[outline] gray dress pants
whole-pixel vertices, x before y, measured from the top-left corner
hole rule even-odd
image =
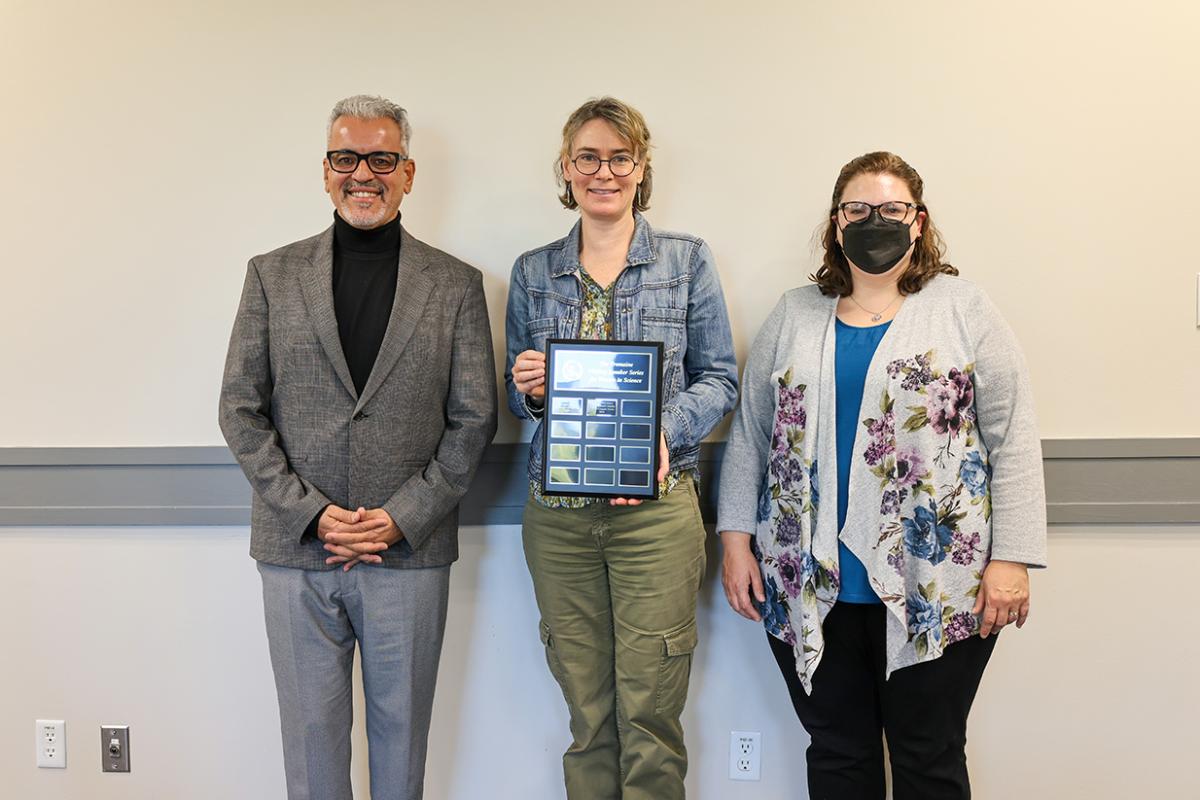
[[[421,800],[428,733],[447,608],[450,566],[419,569],[393,569],[361,564],[344,573],[340,568],[327,571],[286,568],[260,563],[267,634],[279,702],[288,800],[351,800],[350,749],[352,718],[352,669],[355,644],[360,647],[372,800]]]

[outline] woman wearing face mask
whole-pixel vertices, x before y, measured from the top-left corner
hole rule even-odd
[[[523,519],[523,543],[541,617],[540,631],[549,667],[567,699],[573,741],[562,761],[570,800],[670,800],[683,797],[687,762],[680,717],[686,699],[692,652],[696,645],[696,597],[705,564],[704,537],[695,484],[700,442],[733,407],[737,393],[736,364],[726,310],[710,248],[697,237],[654,230],[640,213],[648,208],[652,182],[649,133],[640,113],[612,97],[586,102],[566,121],[557,165],[564,207],[580,213],[568,236],[519,256],[512,271],[506,321],[508,398],[513,414],[538,423],[529,454],[530,495]],[[567,498],[541,494],[545,345],[552,337],[656,341],[663,342],[660,498],[652,501]]]
[[[923,182],[915,170],[894,154],[877,152],[850,161],[837,177],[823,242],[826,255],[812,285],[785,293],[757,336],[743,376],[742,398],[725,453],[719,502],[724,588],[733,610],[764,625],[798,717],[810,735],[808,778],[811,797],[882,800],[885,790],[882,736],[887,738],[896,800],[970,797],[964,749],[967,714],[1000,630],[1012,623],[1023,626],[1030,609],[1027,567],[1045,564],[1045,509],[1041,454],[1027,372],[1013,333],[983,293],[943,260],[944,248],[923,199]]]

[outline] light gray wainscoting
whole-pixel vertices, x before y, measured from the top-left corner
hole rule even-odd
[[[231,454],[222,446],[203,447],[55,448],[0,448],[0,526],[248,525],[250,490]],[[1091,524],[1200,523],[1200,438],[1125,439],[1053,439],[1043,441],[1049,518],[1052,524]],[[474,483],[462,505],[461,520],[467,525],[519,523],[526,493],[526,444],[494,444],[488,449]],[[701,458],[703,511],[706,521],[713,522],[723,443],[705,444]]]

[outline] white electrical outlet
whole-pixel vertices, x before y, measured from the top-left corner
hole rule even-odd
[[[65,722],[61,720],[36,720],[35,729],[35,735],[37,767],[62,769],[66,767],[66,755]]]
[[[748,781],[759,781],[761,777],[761,732],[731,731],[730,738],[730,757],[729,776],[731,780]]]

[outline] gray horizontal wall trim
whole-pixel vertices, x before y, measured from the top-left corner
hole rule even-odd
[[[1164,458],[1200,458],[1200,438],[1115,438],[1111,439],[1043,439],[1043,454],[1046,459],[1095,458],[1121,459]]]
[[[250,490],[231,454],[222,446],[192,447],[0,448],[0,526],[248,525]],[[1051,524],[1200,523],[1200,438],[1054,439],[1043,441],[1049,516]],[[528,444],[494,444],[487,450],[474,483],[462,505],[461,520],[467,525],[520,523],[527,487],[525,468]],[[701,448],[702,508],[706,521],[713,522],[723,443],[712,443]]]

